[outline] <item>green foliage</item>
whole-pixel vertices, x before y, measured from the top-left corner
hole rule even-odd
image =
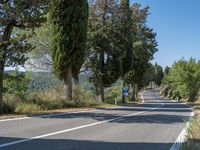
[[[133,27],[132,29],[133,21],[130,7],[130,3],[129,0],[121,0],[120,5],[119,13],[120,19],[119,27],[120,37],[120,43],[118,43],[118,46],[121,51],[124,51],[124,57],[122,57],[121,64],[122,69],[121,67],[122,78],[123,77],[130,71],[133,66],[133,55],[134,51],[133,46]]]
[[[49,72],[32,72],[30,79],[30,81],[27,93],[36,92],[44,91],[50,89],[58,88],[63,86],[63,82],[57,79],[55,75],[53,73]]]
[[[119,25],[120,19],[119,21],[118,7],[117,2],[114,0],[111,2],[102,1],[98,0],[99,1],[94,1],[90,2],[90,10],[88,38],[88,54],[87,67],[91,71],[92,75],[91,80],[89,80],[93,82],[97,89],[101,87],[101,88],[109,87],[110,86],[120,77],[121,73],[121,62],[120,60],[124,55],[125,50],[120,47],[125,43],[120,43],[122,39],[121,38],[121,33],[119,30],[120,26]],[[102,87],[102,82],[104,87]]]
[[[131,8],[132,12],[132,16],[133,24],[132,22],[133,38],[133,54],[132,58],[134,61],[133,66],[129,72],[127,73],[126,78],[127,82],[133,84],[137,84],[138,88],[139,89],[140,89],[145,86],[146,86],[146,75],[148,71],[151,75],[153,70],[149,71],[149,69],[152,66],[148,63],[153,59],[154,54],[157,50],[156,33],[154,32],[152,28],[148,27],[146,23],[147,22],[147,18],[149,14],[149,7],[140,8],[141,6],[140,4],[136,3],[134,4],[133,4]]]
[[[54,72],[59,79],[64,79],[70,67],[71,68],[79,71],[81,67],[84,60],[85,53],[85,49],[87,37],[87,25],[88,11],[88,7],[87,0],[77,1],[72,0],[62,1],[53,0],[52,2],[51,0],[51,6],[50,13],[53,30],[53,39],[52,54],[53,68]]]
[[[170,70],[170,67],[166,66],[164,70],[164,75],[168,75]]]
[[[26,69],[32,70],[35,71],[46,71],[50,72],[52,71],[52,67],[51,50],[50,50],[52,43],[52,26],[48,19],[48,21],[45,23],[40,27],[36,29],[35,28],[35,33],[28,41],[32,44],[34,48],[28,55],[29,59],[26,61],[25,65]]]
[[[19,95],[19,97],[23,100],[25,100],[27,90],[29,85],[30,79],[31,74],[29,73],[27,73],[19,72],[19,69],[15,69],[15,71],[14,71],[10,74],[6,74],[4,77],[4,90],[5,94],[11,94],[16,93],[14,94]]]
[[[155,84],[159,86],[161,85],[162,80],[164,76],[163,70],[161,66],[156,63],[155,63],[154,67],[155,73]]]
[[[108,88],[106,88],[105,93],[105,95],[106,103],[113,104],[115,104],[115,98],[118,102],[121,101],[122,94],[121,89],[122,91],[122,85],[121,87],[122,83],[123,82],[119,81],[117,82],[110,87]]]
[[[27,59],[27,53],[32,50],[32,48],[31,44],[27,42],[27,37],[28,39],[31,35],[32,31],[37,27],[39,27],[42,23],[46,21],[44,15],[46,12],[46,1],[44,0],[31,1],[17,0],[8,0],[4,1],[0,1],[0,28],[1,32],[0,37],[1,41],[0,42],[0,109],[2,108],[3,98],[3,85],[4,67],[7,66],[13,66],[22,65],[22,67]],[[28,32],[29,33],[25,32],[18,31],[19,29],[26,30],[28,30]]]
[[[189,98],[189,100],[193,101],[196,99],[197,99],[199,88],[200,90],[200,61],[198,62],[191,58],[189,61],[182,59],[174,63],[172,67],[169,72],[169,74],[165,76],[163,80],[163,84],[166,85],[170,86],[171,89],[174,94],[170,94],[170,96],[174,96],[176,95],[183,98]]]
[[[75,107],[89,107],[94,106],[99,104],[99,103],[95,96],[94,92],[90,90],[86,90],[82,88],[79,86],[75,86],[73,90],[74,91],[74,95],[75,95],[73,99],[74,103],[75,103]]]
[[[6,58],[5,62],[7,66],[10,66],[23,65],[24,63],[27,59],[25,54],[32,49],[31,45],[27,41],[27,37],[28,39],[31,35],[31,30],[35,28],[40,26],[40,24],[46,21],[45,17],[43,16],[46,12],[44,5],[46,5],[47,4],[43,1],[38,1],[34,3],[29,3],[22,0],[8,0],[0,7],[1,17],[0,21],[1,25],[2,36],[2,40],[0,43],[0,48],[5,50],[1,50],[1,59]],[[22,30],[31,29],[29,32],[22,32],[18,29],[24,29]]]

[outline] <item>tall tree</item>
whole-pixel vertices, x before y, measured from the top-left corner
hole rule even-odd
[[[132,20],[130,7],[129,0],[121,0],[120,5],[119,13],[120,17],[120,21],[121,21],[119,25],[120,25],[120,37],[121,35],[119,46],[124,52],[124,56],[122,57],[121,64],[121,74],[123,81],[123,87],[125,86],[126,80],[126,74],[130,71],[133,66],[133,37],[132,24]],[[123,93],[122,96],[122,100],[124,103],[125,99]]]
[[[120,64],[119,59],[120,53],[116,41],[119,41],[119,35],[117,31],[117,27],[116,25],[118,22],[118,5],[117,0],[97,0],[95,1],[91,0],[90,3],[90,14],[89,23],[88,42],[89,56],[88,54],[87,66],[91,72],[92,74],[91,80],[94,84],[96,88],[96,92],[99,96],[102,102],[103,101],[104,103],[104,87],[108,87],[118,79],[120,75]]]
[[[149,68],[149,63],[153,58],[154,53],[157,51],[156,33],[154,32],[152,28],[148,27],[146,23],[147,22],[147,18],[149,14],[149,7],[145,7],[141,9],[141,5],[136,3],[134,4],[133,4],[131,8],[132,10],[132,16],[133,24],[132,22],[133,34],[133,57],[134,61],[132,69],[129,71],[127,76],[129,83],[131,83],[133,90],[134,88],[135,93],[137,93],[137,90],[142,88],[144,85],[143,83],[145,71]],[[136,97],[132,95],[133,99]],[[132,93],[136,96],[137,94]]]
[[[168,75],[170,70],[170,67],[166,66],[164,70],[164,75]]]
[[[85,55],[85,51],[87,36],[88,9],[88,5],[87,0],[76,0],[78,1],[70,0],[65,1],[61,0],[51,0],[51,10],[50,12],[53,29],[53,40],[52,53],[53,69],[56,76],[60,79],[64,81],[64,87],[66,91],[66,99],[72,100],[72,79],[73,69],[78,66],[82,65]]]
[[[34,36],[31,37],[29,41],[31,42],[35,49],[28,54],[29,58],[26,62],[25,67],[26,69],[30,70],[47,72],[51,72],[53,71],[52,64],[53,64],[51,56],[51,47],[53,38],[52,35],[52,25],[50,21],[49,22],[49,18],[46,23],[44,23],[41,27],[36,29],[35,32]],[[81,57],[77,63],[71,68],[73,68],[72,72],[74,79],[74,81],[77,81],[76,84],[78,81],[78,77],[79,73],[83,71],[85,69],[83,69],[82,65],[85,57]],[[82,68],[80,71],[81,66]],[[46,17],[48,18],[50,17]]]
[[[155,84],[158,86],[160,86],[163,78],[164,76],[163,70],[161,66],[156,63],[155,63],[154,67],[155,73]]]
[[[30,34],[21,34],[15,29],[33,29],[38,26],[45,21],[44,15],[46,12],[46,5],[45,0],[34,0],[36,1],[30,0],[31,1],[25,0],[8,0],[4,1],[1,1],[0,4],[0,107],[2,107],[3,97],[3,87],[4,67],[6,66],[10,66],[23,65],[26,60],[26,55],[27,51],[31,50],[31,45],[27,42],[26,38],[30,36]],[[13,30],[15,30],[15,31],[14,33]]]

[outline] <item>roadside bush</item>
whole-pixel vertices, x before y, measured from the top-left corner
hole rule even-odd
[[[9,95],[10,94],[12,95],[13,93],[17,94],[20,98],[20,99],[25,100],[26,98],[26,93],[29,85],[30,79],[30,73],[26,73],[20,72],[19,71],[18,67],[17,69],[14,69],[16,70],[10,73],[5,74],[4,79],[4,93]]]
[[[74,86],[73,91],[73,100],[68,101],[64,99],[65,97],[64,93],[65,93],[64,89],[62,87],[60,88],[52,89],[44,91],[38,92],[30,93],[28,97],[27,102],[35,104],[39,106],[43,110],[48,110],[65,108],[80,107],[89,107],[94,106],[99,104],[92,92],[88,90],[87,91],[77,86]]]
[[[100,104],[101,103],[97,100],[92,91],[88,90],[85,90],[77,86],[74,86],[73,91],[73,100],[68,101],[64,99],[65,97],[64,93],[65,93],[64,89],[62,87],[60,88],[50,89],[45,91],[29,93],[26,98],[27,99],[22,99],[22,98],[19,92],[15,92],[11,93],[5,95],[4,100],[4,107],[1,113],[31,113],[39,111],[43,111],[56,109],[69,108],[86,107],[90,107],[95,106]]]
[[[191,58],[189,61],[182,59],[174,63],[168,74],[168,75],[165,76],[163,80],[163,85],[171,87],[168,94],[170,98],[172,98],[176,97],[177,94],[177,92],[179,97],[187,99],[190,101],[194,101],[197,100],[198,97],[197,97],[199,89],[200,89],[200,61],[197,62],[196,60]]]
[[[114,87],[107,88],[105,92],[105,97],[106,103],[113,104],[115,103],[115,99],[117,99],[119,101],[120,100],[122,96],[121,95],[121,88],[118,86],[112,86]]]
[[[3,105],[1,109],[0,110],[0,114],[2,114],[13,113],[15,111],[12,109],[13,108],[8,105],[9,104],[3,103]]]
[[[100,103],[96,98],[93,92],[94,91],[89,90],[85,90],[82,88],[78,86],[74,86],[73,90],[74,96],[73,95],[73,100],[75,104],[75,107],[89,107],[94,106],[100,104]]]
[[[6,94],[4,95],[3,108],[2,107],[1,113],[5,114],[8,113],[14,113],[15,109],[18,104],[22,102],[21,96],[17,93],[14,93],[10,94]]]
[[[43,110],[41,108],[41,107],[36,104],[28,103],[21,103],[17,105],[15,109],[16,114],[17,113],[21,113],[19,114],[24,113],[32,113]]]
[[[195,118],[191,123],[187,131],[187,135],[186,139],[187,138],[185,143],[182,146],[181,150],[200,150],[200,118]]]

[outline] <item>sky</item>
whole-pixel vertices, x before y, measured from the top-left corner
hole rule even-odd
[[[134,3],[141,3],[142,7],[146,6],[150,6],[150,14],[148,18],[148,26],[155,30],[153,31],[157,33],[158,51],[154,56],[153,63],[157,62],[159,64],[163,67],[167,66],[171,66],[174,62],[182,58],[187,60],[191,57],[195,58],[196,60],[200,60],[200,0],[130,0],[131,5]]]

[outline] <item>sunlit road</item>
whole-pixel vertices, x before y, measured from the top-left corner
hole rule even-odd
[[[169,150],[172,145],[179,135],[185,126],[185,123],[189,118],[192,109],[187,105],[175,103],[175,102],[164,100],[155,95],[152,91],[147,91],[143,94],[145,99],[144,103],[133,107],[122,107],[110,109],[101,109],[85,112],[63,114],[48,116],[41,116],[17,119],[18,120],[6,120],[0,121],[0,150],[75,150]]]

